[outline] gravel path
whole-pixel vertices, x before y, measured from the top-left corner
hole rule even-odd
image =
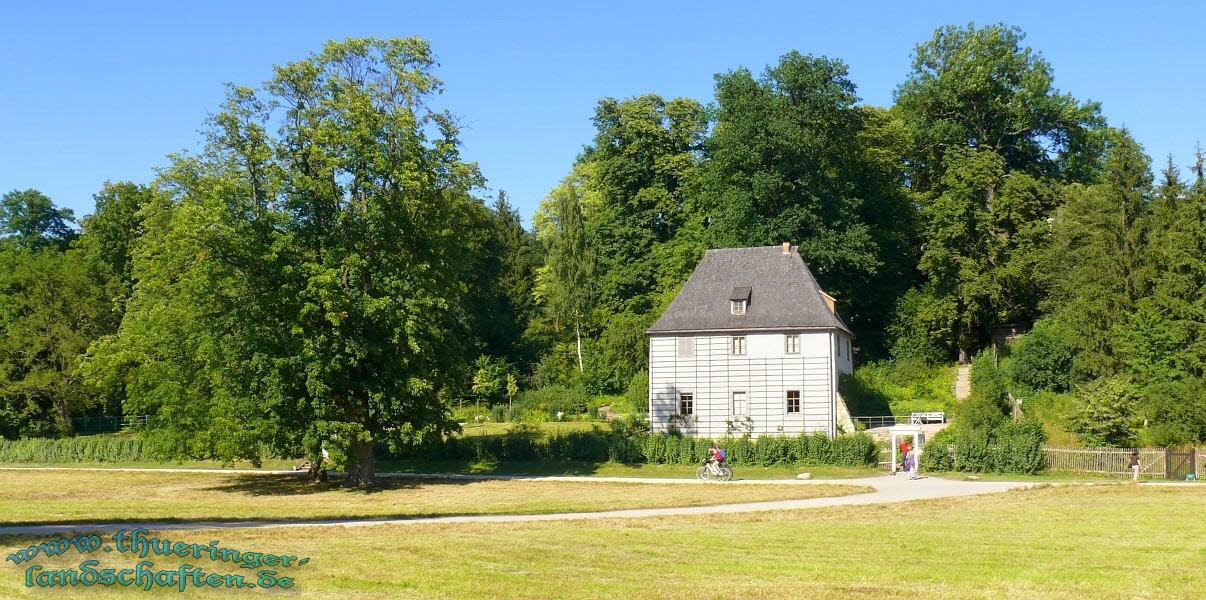
[[[132,522],[116,523],[0,526],[0,535],[51,535],[72,532],[103,532],[140,527],[152,530],[186,530],[288,527],[336,526],[354,527],[380,525],[416,525],[451,523],[500,523],[658,517],[809,509],[834,506],[899,503],[917,500],[987,494],[1031,487],[1032,483],[959,481],[937,478],[923,478],[911,481],[902,476],[883,476],[867,478],[816,480],[755,480],[720,483],[683,479],[608,477],[519,476],[496,476],[390,473],[378,475],[387,477],[495,480],[601,482],[684,485],[842,485],[868,486],[876,491],[848,496],[675,508],[630,509],[610,511],[521,515],[493,515],[457,516],[404,519],[265,521]],[[198,469],[163,469],[178,472],[205,471]],[[266,471],[246,471],[260,474]]]

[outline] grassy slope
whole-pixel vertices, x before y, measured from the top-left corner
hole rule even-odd
[[[1099,486],[1052,488],[888,506],[847,507],[782,513],[612,521],[406,527],[272,529],[213,532],[168,532],[165,537],[194,543],[217,539],[229,547],[312,556],[311,564],[296,571],[300,596],[309,598],[482,597],[515,598],[607,597],[808,598],[1195,598],[1206,588],[1206,570],[1199,568],[1206,553],[1206,536],[1201,535],[1201,516],[1206,509],[1206,492],[1194,489]],[[20,595],[21,570],[8,564],[8,574],[0,579],[0,595]],[[107,565],[125,567],[134,559],[100,556]],[[20,547],[38,539],[0,539],[4,547]],[[202,566],[228,572],[235,570],[203,561]],[[123,597],[141,592],[117,591]]]
[[[64,523],[126,520],[201,520],[405,517],[464,514],[544,513],[713,504],[791,499],[841,495],[866,491],[870,488],[850,486],[699,486],[582,482],[385,480],[382,486],[366,490],[347,490],[332,483],[313,487],[297,477],[265,474],[261,475],[68,471],[0,471],[0,523]]]

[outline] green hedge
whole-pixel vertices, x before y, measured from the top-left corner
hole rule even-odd
[[[59,439],[34,438],[18,440],[0,440],[0,462],[13,463],[61,463],[84,462],[133,462],[155,460],[154,453],[142,439],[135,437],[90,436]]]
[[[1002,473],[1033,474],[1042,470],[1044,465],[1041,447],[1046,438],[1041,425],[1033,421],[1011,421],[992,432],[991,436],[976,431],[962,432],[947,430],[939,433],[927,445],[921,459],[921,469],[931,471],[990,472]]]
[[[474,460],[501,462],[548,460],[666,464],[696,464],[703,460],[714,440],[661,434],[638,433],[626,435],[595,430],[543,436],[534,431],[519,431],[497,436],[454,437],[409,451],[403,456],[412,458]],[[731,438],[716,440],[735,466],[816,465],[861,466],[875,463],[877,451],[874,440],[865,434],[847,434],[832,439],[822,433],[793,437]],[[93,436],[61,439],[29,439],[0,442],[0,463],[131,462],[164,460],[170,458],[139,437]]]
[[[495,462],[548,460],[664,464],[695,464],[702,461],[714,440],[661,434],[620,435],[593,431],[558,434],[543,437],[529,432],[516,432],[498,436],[477,436],[447,439],[442,443],[416,449],[407,455],[412,458],[478,460]],[[810,465],[860,466],[875,464],[877,451],[874,439],[864,434],[843,435],[832,439],[822,433],[793,437],[731,438],[715,440],[726,452],[731,463],[737,466]]]

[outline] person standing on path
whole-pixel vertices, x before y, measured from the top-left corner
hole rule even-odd
[[[1130,456],[1128,467],[1133,473],[1132,481],[1137,483],[1139,480],[1139,476],[1141,468],[1139,460],[1139,455],[1137,450],[1133,450]]]
[[[902,469],[903,470],[908,472],[908,468],[906,460],[910,448],[907,437],[901,441],[899,448],[900,452],[900,458]]]
[[[910,448],[906,456],[907,469],[910,481],[918,479],[917,472],[917,455],[916,448]]]

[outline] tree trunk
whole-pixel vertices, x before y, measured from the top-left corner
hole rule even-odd
[[[375,483],[375,470],[372,441],[357,440],[352,442],[349,451],[347,471],[344,483],[349,487],[365,487]]]
[[[315,459],[311,459],[309,462],[308,475],[310,484],[311,483],[327,482],[327,473],[323,466],[323,458],[320,456]]]
[[[580,372],[584,372],[583,360],[582,353],[582,344],[580,328],[580,323],[576,322],[575,324],[577,348],[577,356]]]

